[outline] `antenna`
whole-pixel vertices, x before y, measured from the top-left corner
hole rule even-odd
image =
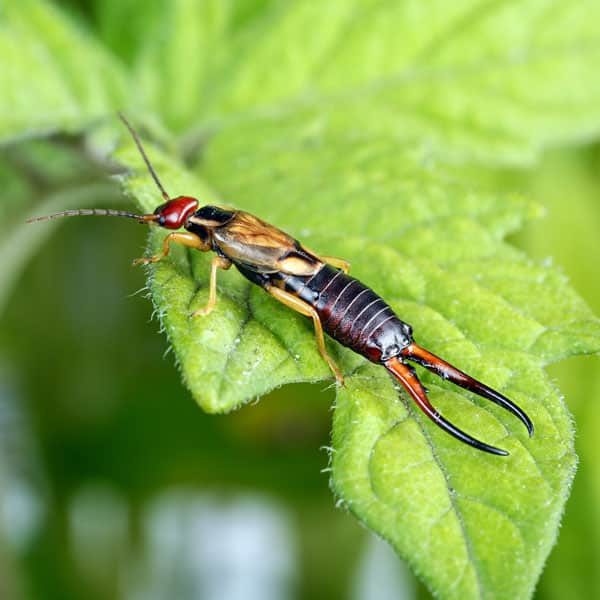
[[[44,216],[30,218],[25,222],[31,223],[50,220],[63,217],[82,216],[110,216],[125,217],[135,219],[142,223],[158,220],[158,215],[139,215],[125,211],[109,209],[71,209]]]
[[[164,200],[169,202],[170,197],[162,185],[147,156],[136,132],[132,126],[122,113],[118,111],[118,115],[129,131],[132,136],[137,147],[151,175],[160,191]]]

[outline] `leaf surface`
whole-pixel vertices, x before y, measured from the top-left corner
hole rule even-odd
[[[235,164],[218,155],[217,143],[203,164],[206,179],[225,181],[240,192],[221,197],[194,176],[153,152],[167,189],[175,193],[197,192],[203,201],[231,204],[231,197],[242,198],[244,208],[271,219],[320,252],[350,258],[354,275],[377,290],[414,329],[416,341],[507,394],[528,412],[537,428],[531,441],[520,423],[506,412],[421,372],[434,403],[451,421],[488,442],[511,451],[509,459],[488,456],[460,444],[426,420],[394,385],[384,370],[329,341],[329,350],[347,373],[347,387],[338,390],[333,429],[332,486],[345,505],[365,523],[390,541],[432,589],[449,598],[529,597],[553,542],[574,469],[571,422],[560,396],[543,371],[543,366],[572,352],[591,352],[600,349],[600,324],[557,272],[533,263],[502,239],[539,209],[518,198],[499,198],[467,188],[437,165],[427,169],[407,151],[393,161],[375,160],[360,144],[344,146],[342,166],[328,142],[313,148],[310,160],[319,165],[318,177],[283,149],[264,162],[273,182],[272,190],[261,186],[259,169],[219,171],[220,165]],[[152,292],[187,385],[204,410],[224,413],[284,383],[332,378],[317,352],[311,322],[277,303],[233,271],[219,273],[219,300],[212,315],[191,320],[188,314],[206,303],[209,256],[179,249],[152,270]],[[156,204],[156,192],[138,160],[138,175],[127,184],[148,210]],[[279,196],[278,179],[290,182],[288,197]],[[152,251],[158,251],[163,232],[152,236]],[[388,182],[393,192],[377,188],[376,180]],[[378,199],[371,205],[361,201],[369,193]],[[403,165],[401,177],[393,177],[397,162]],[[253,140],[247,131],[245,140],[251,147]],[[121,160],[130,163],[137,160],[133,155]],[[319,183],[322,193],[310,189]]]
[[[13,1],[4,2],[0,8],[0,90],[0,143],[19,138],[42,135],[55,132],[78,132],[124,105],[127,97],[125,75],[118,62],[89,36],[52,5],[36,0]]]

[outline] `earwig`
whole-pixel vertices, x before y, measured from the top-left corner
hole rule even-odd
[[[350,264],[341,259],[317,254],[281,230],[244,211],[209,205],[201,206],[198,199],[187,196],[169,197],[151,164],[135,131],[123,115],[119,115],[130,133],[164,201],[152,214],[141,215],[123,211],[104,209],[69,210],[28,220],[34,222],[68,216],[94,215],[128,217],[139,222],[175,230],[164,238],[162,252],[152,257],[137,259],[133,264],[146,264],[156,262],[168,256],[171,244],[175,243],[204,252],[211,251],[216,253],[211,263],[208,301],[206,306],[192,313],[191,317],[204,316],[213,311],[217,298],[217,271],[235,266],[242,275],[288,307],[312,319],[318,350],[341,386],[344,382],[343,374],[325,348],[324,333],[376,364],[383,365],[403,387],[426,416],[444,431],[472,447],[496,455],[508,455],[507,451],[487,444],[469,435],[445,419],[432,405],[414,369],[407,361],[418,364],[436,375],[497,404],[517,417],[525,426],[531,437],[534,430],[533,424],[525,412],[505,396],[463,372],[415,343],[411,326],[401,320],[387,303],[371,289],[348,274]]]

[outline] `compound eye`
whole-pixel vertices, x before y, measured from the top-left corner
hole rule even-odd
[[[166,203],[164,203],[155,208],[155,209],[153,212],[154,215],[160,215],[165,208],[168,204],[168,202]]]

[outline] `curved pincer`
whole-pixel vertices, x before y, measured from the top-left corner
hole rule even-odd
[[[504,456],[509,454],[507,451],[487,444],[469,435],[455,426],[444,418],[431,404],[423,387],[412,367],[403,363],[399,358],[394,357],[384,363],[385,366],[403,386],[413,399],[419,408],[437,425],[442,429],[459,440],[475,448],[492,454]]]
[[[442,378],[495,403],[516,416],[526,427],[530,437],[534,434],[533,423],[526,413],[517,405],[500,393],[468,375],[432,353],[419,346],[413,342],[400,351],[403,358],[417,363]]]

